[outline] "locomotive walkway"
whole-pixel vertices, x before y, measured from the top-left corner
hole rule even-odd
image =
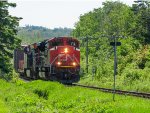
[[[116,90],[115,89],[115,93],[118,94],[125,95],[129,95],[139,97],[150,99],[150,93],[145,93],[130,91]],[[73,86],[77,86],[87,88],[99,90],[105,92],[114,93],[114,90],[113,89],[103,88],[91,86],[82,85],[80,84],[72,84]]]

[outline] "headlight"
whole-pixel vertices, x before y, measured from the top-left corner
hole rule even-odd
[[[76,62],[73,62],[72,65],[75,66],[76,66]]]
[[[64,53],[68,53],[68,48],[65,48],[64,51]]]
[[[59,67],[62,63],[61,62],[57,62],[57,64]]]

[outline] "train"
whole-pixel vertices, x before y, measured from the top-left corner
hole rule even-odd
[[[50,38],[37,43],[35,43],[28,45],[23,45],[19,48],[16,48],[14,51],[14,67],[15,71],[21,75],[21,76],[33,79],[38,79],[43,78],[47,80],[57,81],[61,83],[67,84],[71,84],[79,81],[80,79],[80,74],[79,76],[80,68],[80,44],[78,39],[73,37],[53,37],[55,38]]]

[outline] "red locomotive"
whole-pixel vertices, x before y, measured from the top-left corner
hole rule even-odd
[[[42,41],[43,42],[36,43],[29,45],[23,46],[24,50],[22,50],[16,49],[14,53],[14,64],[15,70],[21,74],[21,75],[29,77],[34,79],[43,78],[51,80],[55,80],[60,82],[63,83],[69,83],[78,82],[80,78],[79,76],[80,66],[80,55],[79,42],[77,39],[70,37],[57,37],[46,40]]]

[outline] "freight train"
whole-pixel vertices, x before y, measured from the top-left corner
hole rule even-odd
[[[38,43],[34,43],[29,45],[22,45],[21,49],[15,49],[14,52],[14,67],[17,73],[18,72],[22,76],[30,78],[35,79],[43,78],[49,80],[58,81],[62,83],[71,83],[78,82],[80,79],[79,73],[80,69],[80,53],[79,42],[76,38],[70,37],[55,37],[53,38],[47,39],[43,41]]]

